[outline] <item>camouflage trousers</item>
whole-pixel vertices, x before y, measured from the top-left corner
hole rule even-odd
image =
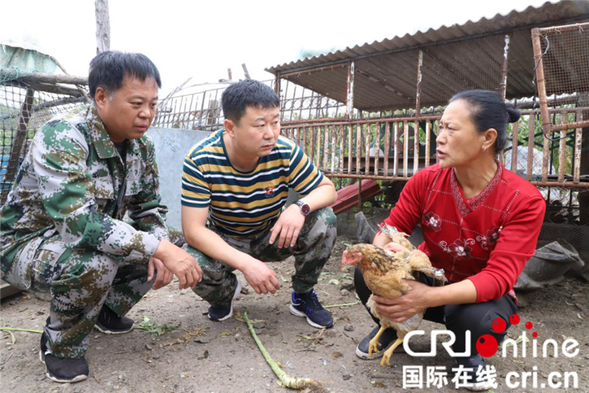
[[[331,208],[324,208],[311,213],[307,217],[294,247],[277,248],[278,239],[272,244],[268,244],[271,234],[270,229],[254,237],[233,237],[217,232],[229,245],[263,262],[281,261],[294,255],[295,259],[295,272],[292,278],[292,287],[296,293],[305,293],[311,290],[316,283],[325,264],[329,258],[336,239],[337,229],[337,219]],[[214,306],[220,306],[229,304],[237,286],[237,277],[231,272],[235,269],[217,260],[212,259],[185,243],[184,248],[196,259],[202,270],[202,281],[194,287],[194,292]]]
[[[48,238],[40,237],[32,240],[16,255],[10,268],[2,278],[12,285],[25,290],[40,292],[49,292],[51,297],[50,315],[44,330],[48,339],[48,347],[54,355],[64,358],[77,358],[83,356],[88,349],[90,333],[95,325],[102,306],[108,307],[120,316],[125,315],[149,290],[155,280],[147,281],[147,263],[143,261],[128,260],[122,261],[112,258],[101,252],[81,249],[68,249],[58,235]]]

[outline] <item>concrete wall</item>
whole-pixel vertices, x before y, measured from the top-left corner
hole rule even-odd
[[[210,135],[210,132],[164,128],[151,128],[148,133],[154,142],[156,153],[156,159],[160,174],[160,191],[162,195],[163,203],[168,207],[169,211],[167,217],[168,224],[181,229],[181,218],[180,214],[181,206],[180,200],[182,171],[184,158],[186,154],[193,145]]]

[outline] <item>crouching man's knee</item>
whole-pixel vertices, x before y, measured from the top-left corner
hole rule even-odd
[[[308,245],[320,243],[323,243],[325,247],[331,249],[335,242],[337,234],[337,217],[329,206],[313,212],[307,216],[305,223],[301,231],[300,238]]]
[[[50,285],[53,291],[57,292],[75,289],[83,289],[89,291],[107,292],[110,288],[119,268],[120,263],[112,258],[102,253],[86,250],[74,250],[70,255],[64,255],[54,264],[53,268],[45,269],[42,281]]]

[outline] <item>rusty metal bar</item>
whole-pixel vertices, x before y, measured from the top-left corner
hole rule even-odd
[[[366,125],[364,142],[365,158],[365,173],[368,174],[370,173],[369,168],[370,170],[370,133],[371,135],[370,125]]]
[[[535,115],[531,114],[528,121],[529,128],[528,129],[529,134],[528,135],[528,150],[527,171],[527,180],[531,182],[533,179],[533,166],[535,147]]]
[[[533,46],[534,60],[536,75],[536,82],[542,118],[542,128],[545,136],[550,135],[551,124],[548,109],[548,103],[546,91],[546,85],[542,57],[542,50],[540,40],[541,34],[539,28],[534,28],[531,33]],[[546,179],[543,172],[543,181],[546,181]]]
[[[564,181],[566,162],[566,131],[561,131],[559,145],[559,165],[558,182],[560,182]]]
[[[423,51],[420,50],[418,55],[417,74],[416,95],[415,114],[416,118],[420,118],[420,107],[421,89],[422,75],[423,55]]]
[[[581,23],[566,25],[558,26],[554,26],[543,28],[539,28],[534,30],[538,30],[542,33],[564,32],[573,31],[577,31],[589,28],[589,22],[584,22],[586,23]]]
[[[360,173],[361,161],[361,130],[362,126],[363,125],[360,124],[356,125],[356,173],[358,174]]]
[[[518,144],[518,130],[519,122],[515,122],[512,127],[512,146],[511,167],[511,171],[516,172],[517,170],[517,166]]]
[[[419,168],[419,135],[420,135],[419,130],[419,121],[416,120],[414,124],[414,139],[413,170],[413,174],[417,173],[417,172]]]
[[[299,114],[299,119],[302,118],[302,112],[304,105],[305,98],[304,95],[304,89],[302,95],[300,99]]]
[[[431,138],[430,134],[432,125],[430,121],[426,121],[426,128],[425,133],[426,131],[425,144],[426,144],[425,149],[425,167],[428,167],[430,164],[430,160],[431,150],[430,146]]]
[[[195,94],[193,94],[191,98],[189,109],[190,110],[189,117],[191,117],[191,116],[194,112],[193,113],[193,108],[197,108],[194,105],[194,100]],[[194,127],[194,123],[192,126]]]
[[[25,142],[27,133],[27,127],[32,115],[31,108],[33,107],[35,90],[27,88],[25,98],[22,104],[16,134],[12,144],[10,153],[9,160],[4,179],[5,183],[10,184],[12,183],[17,172],[18,163],[21,156],[21,151]]]
[[[416,117],[390,117],[388,118],[353,119],[349,121],[342,120],[342,118],[330,118],[312,119],[297,121],[280,122],[284,126],[295,126],[308,125],[312,124],[316,126],[329,125],[351,125],[360,124],[381,122],[384,120],[397,122],[408,121],[414,121]],[[420,116],[419,120],[427,120],[436,121],[440,119],[442,115],[430,115],[428,116]],[[570,109],[549,108],[548,110],[550,114],[557,113],[565,113],[570,112]],[[572,129],[581,126],[588,126],[589,120],[584,120],[584,123],[569,123],[566,125],[573,125]],[[534,114],[538,113],[537,109],[528,111],[521,111],[522,116],[525,115]],[[589,107],[580,107],[574,109],[580,109],[589,110]],[[556,131],[560,131],[557,128]]]
[[[542,182],[547,182],[548,175],[549,157],[550,152],[549,145],[549,138],[544,133],[543,138],[543,153],[542,174]]]
[[[379,165],[380,147],[380,133],[381,125],[380,123],[376,123],[376,131],[375,140],[374,147],[375,145],[374,162],[374,174],[378,176],[379,168],[378,170]]]
[[[581,165],[582,145],[582,132],[583,132],[582,128],[577,128],[575,131],[575,140],[573,157],[574,161],[573,168],[573,182],[578,184],[580,181],[580,169]],[[582,120],[583,116],[583,112],[578,110],[577,115],[577,120]]]
[[[330,178],[344,178],[361,179],[384,180],[406,181],[410,179],[405,177],[395,176],[384,176],[364,175],[342,174],[337,174],[326,172],[325,175]],[[589,189],[589,182],[576,184],[571,182],[563,182],[561,183],[552,181],[552,182],[534,181],[530,183],[537,187],[557,187],[562,188],[585,189]]]
[[[278,80],[279,87],[280,89],[279,89],[277,94],[280,100],[284,107],[281,111],[283,115],[286,111],[285,112],[286,106],[287,101],[288,103],[288,90],[290,83],[289,84],[287,80],[284,94],[284,99],[281,99],[280,97],[281,82],[282,81]],[[296,84],[292,83],[295,87],[296,90]]]
[[[327,165],[329,153],[329,144],[328,137],[330,133],[329,134],[328,129],[327,127],[323,127],[323,134],[324,140],[323,147],[323,169],[325,170],[327,169]]]
[[[326,154],[325,153],[326,146],[323,143],[322,133],[322,129],[321,127],[317,127],[316,132],[317,130],[317,144],[316,151],[317,149],[316,156],[316,164],[317,168],[320,168],[322,163],[322,154]]]
[[[346,103],[346,119],[350,119],[353,111],[354,105],[354,88],[355,66],[355,61],[350,61],[348,68],[347,82]]]
[[[308,130],[305,126],[303,129],[303,133],[302,140],[303,149],[307,154],[307,138]],[[312,152],[312,149],[309,150]]]
[[[352,167],[353,147],[353,126],[351,125],[349,126],[348,127],[348,174],[352,174]]]
[[[393,170],[393,174],[395,177],[398,173],[398,158],[399,153],[398,151],[399,123],[395,121],[394,126],[394,142],[393,147],[394,151]]]
[[[507,85],[508,63],[508,58],[510,42],[510,35],[506,34],[505,37],[504,55],[502,69],[502,73],[500,85],[500,92],[504,100],[506,96]]]
[[[312,145],[311,150],[314,150],[313,159],[314,162],[316,167],[319,168],[319,164],[320,164],[319,160],[321,143],[320,133],[320,129],[316,127],[311,129],[311,133],[312,137],[311,141]]]
[[[589,120],[585,120],[583,121],[579,121],[554,125],[551,126],[550,131],[555,132],[561,131],[578,128],[589,127]]]
[[[333,133],[331,133],[332,138],[331,149],[331,171],[333,172],[335,171],[335,167],[336,157],[335,155],[336,149],[338,132],[335,128]]]
[[[384,151],[383,175],[387,175],[389,167],[388,158],[389,158],[390,142],[390,122],[386,122],[385,125],[385,132]]]
[[[307,124],[322,125],[329,124],[333,125],[344,124],[361,124],[381,122],[384,120],[397,121],[411,121],[415,120],[415,117],[408,116],[404,117],[386,117],[363,119],[355,119],[345,120],[342,118],[321,118],[309,119],[294,121],[285,121],[280,124],[286,125]],[[427,116],[422,116],[418,119],[423,120],[437,120],[441,118],[441,115],[429,115]]]
[[[403,152],[403,175],[404,177],[408,177],[408,155],[409,140],[408,142],[409,136],[409,122],[404,122],[404,131]]]
[[[361,179],[358,183],[358,194],[359,206],[358,206],[361,211],[362,205],[362,181]]]
[[[339,129],[339,141],[340,145],[339,160],[339,171],[343,173],[344,169],[343,168],[344,154],[345,152],[344,147],[345,143],[344,145],[345,126],[340,126]]]
[[[327,66],[318,67],[309,69],[287,73],[281,74],[279,75],[283,78],[285,78],[293,76],[297,76],[305,74],[311,74],[311,73],[327,71],[332,70],[339,68],[344,68],[348,66],[349,62],[345,63]]]

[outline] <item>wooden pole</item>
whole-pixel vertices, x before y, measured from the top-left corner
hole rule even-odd
[[[354,87],[355,65],[355,61],[350,61],[348,69],[347,83],[346,102],[346,118],[351,119],[352,114],[354,106]]]
[[[275,77],[275,82],[274,87],[275,91],[279,98],[280,98],[281,84],[281,80],[280,73],[277,73]],[[285,99],[287,98],[285,97],[284,97]]]
[[[244,64],[243,62],[242,67],[244,71],[244,74],[246,79],[251,79],[249,72],[245,63]]]
[[[503,98],[505,101],[506,95],[507,85],[508,63],[508,58],[510,42],[510,35],[505,35],[504,58],[503,57],[502,73],[500,85],[500,91]]]
[[[543,151],[542,182],[547,182],[549,159],[549,139],[551,135],[551,126],[548,108],[544,72],[542,60],[542,53],[540,39],[541,36],[540,29],[536,28],[531,30],[534,56],[534,61],[536,68],[536,76],[537,90],[540,101],[540,109],[542,117],[542,127],[544,136]]]
[[[95,0],[96,29],[97,54],[106,51],[110,50],[110,24],[109,13],[108,0]]]
[[[422,75],[423,55],[423,51],[419,51],[418,57],[417,70],[417,76],[416,93],[415,116],[418,120],[420,116],[420,109],[421,89]]]

